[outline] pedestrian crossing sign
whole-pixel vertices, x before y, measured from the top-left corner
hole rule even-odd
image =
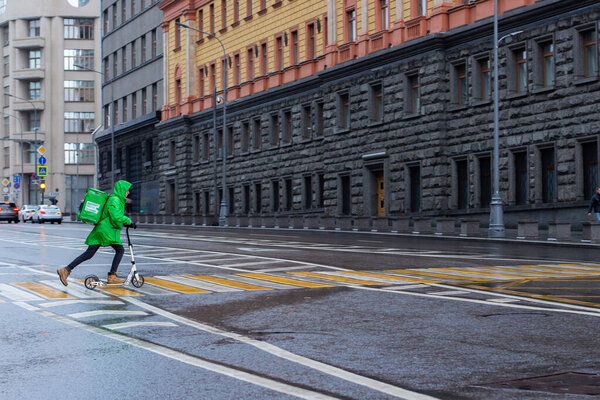
[[[48,175],[47,166],[38,166],[37,169],[37,176],[41,177],[45,177]]]

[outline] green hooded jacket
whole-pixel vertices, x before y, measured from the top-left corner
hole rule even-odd
[[[120,180],[115,183],[112,195],[109,196],[103,210],[100,220],[88,236],[85,243],[87,245],[96,245],[107,246],[115,244],[122,245],[120,237],[121,230],[123,225],[127,225],[131,223],[130,219],[124,215],[124,211],[127,191],[131,188],[132,184],[124,180]]]

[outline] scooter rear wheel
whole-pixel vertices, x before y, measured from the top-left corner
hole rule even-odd
[[[134,287],[139,288],[143,286],[144,282],[144,278],[142,275],[138,274],[136,279],[136,275],[133,276],[132,279],[131,283]]]
[[[84,280],[84,284],[86,288],[90,290],[94,290],[97,286],[100,281],[100,280],[97,276],[93,275],[88,275]]]

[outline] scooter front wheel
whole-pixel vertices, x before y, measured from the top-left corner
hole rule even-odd
[[[144,278],[142,275],[136,274],[132,277],[132,279],[131,283],[134,287],[138,288],[142,287],[144,283]]]
[[[84,284],[86,288],[90,290],[94,290],[97,287],[100,280],[97,276],[93,275],[88,275],[84,280]]]

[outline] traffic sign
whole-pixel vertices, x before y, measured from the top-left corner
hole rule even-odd
[[[42,156],[46,151],[46,150],[44,146],[40,146],[37,150]]]
[[[50,191],[49,196],[55,197],[59,197],[61,193],[59,192],[51,192]]]
[[[13,178],[13,182],[16,183],[20,183],[20,176],[18,175],[14,175]]]
[[[37,180],[39,179],[38,175],[34,172],[31,177],[33,180]]]
[[[20,188],[20,184],[19,183],[15,183],[14,186],[15,189],[19,189]]]
[[[46,164],[47,159],[45,157],[41,156],[38,160],[39,164],[44,165]]]
[[[46,166],[38,166],[37,169],[37,176],[42,177],[46,177],[48,174],[48,167]]]
[[[2,184],[5,186],[7,186],[10,182],[9,180],[5,178],[5,179],[2,180]]]
[[[8,193],[9,191],[10,190],[6,187],[4,188],[3,189],[3,193]]]

